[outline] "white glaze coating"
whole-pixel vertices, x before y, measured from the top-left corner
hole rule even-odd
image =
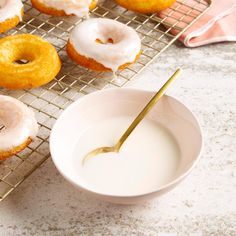
[[[3,151],[11,149],[18,146],[23,143],[29,138],[34,139],[36,136],[38,131],[38,127],[36,119],[34,114],[32,110],[31,110],[24,104],[18,100],[14,98],[8,96],[0,95],[0,123],[6,127],[0,132],[0,150]]]
[[[110,153],[100,154],[95,157],[90,159],[85,165],[82,165],[82,158],[90,151],[98,147],[114,145],[133,120],[135,117],[125,116],[116,116],[107,118],[96,123],[87,128],[79,137],[75,149],[72,154],[73,161],[71,161],[71,172],[78,176],[78,179],[82,179],[87,187],[93,191],[105,194],[126,196],[143,194],[155,191],[160,187],[168,183],[173,180],[177,172],[180,159],[180,151],[177,143],[171,133],[165,127],[150,119],[144,119],[133,132],[123,145],[119,153]]]
[[[2,22],[8,19],[10,19],[16,16],[17,16],[21,19],[20,20],[22,19],[21,11],[23,7],[21,0],[0,0],[0,22]]]
[[[109,19],[97,18],[89,19],[76,26],[71,33],[69,41],[80,55],[93,59],[108,68],[114,71],[118,70],[119,66],[134,61],[136,57],[139,53],[141,49],[141,41],[137,33],[132,28],[114,20]],[[100,39],[104,44],[97,43],[95,39]],[[113,44],[107,43],[109,39],[113,39]]]
[[[82,17],[87,15],[89,11],[89,7],[91,3],[91,0],[40,0],[38,1],[49,7],[51,7],[58,10],[62,10],[68,15],[73,14],[79,17]]]

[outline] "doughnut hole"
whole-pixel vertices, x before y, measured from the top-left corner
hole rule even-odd
[[[95,42],[102,44],[116,44],[123,40],[127,36],[124,33],[119,30],[115,29],[112,27],[107,27],[109,28],[103,27],[99,27],[97,34],[98,36],[95,40]]]
[[[26,64],[30,61],[23,59],[21,59],[14,62],[16,64]]]
[[[116,44],[122,41],[126,38],[126,34],[120,30],[114,29],[115,28],[110,26],[108,27],[98,27],[97,33],[98,37],[93,40],[97,43],[98,43],[106,45],[107,44]]]
[[[109,38],[105,41],[102,41],[102,40],[98,38],[94,41],[97,43],[102,44],[113,44],[114,42],[115,41],[111,38]]]
[[[28,47],[30,48],[25,47],[21,44],[17,44],[13,46],[12,45],[10,49],[9,47],[5,50],[8,50],[7,58],[5,58],[8,62],[21,65],[22,64],[26,64],[31,62],[35,60],[36,58],[35,49],[35,47],[33,51],[31,47]]]

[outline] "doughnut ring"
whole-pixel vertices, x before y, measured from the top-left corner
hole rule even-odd
[[[141,0],[115,0],[119,5],[129,10],[146,14],[147,13],[155,13],[163,10],[169,7],[175,3],[177,1],[175,0],[145,0],[147,1]]]
[[[89,10],[93,10],[97,5],[98,0],[81,0],[77,2],[70,0],[31,0],[32,5],[39,11],[46,14],[56,16],[62,16],[75,15],[79,17],[82,17],[87,15],[89,11]]]
[[[18,100],[14,98],[8,96],[0,95],[0,123],[5,127],[0,130],[0,161],[5,159],[16,154],[28,146],[36,136],[38,131],[38,126],[33,111],[28,108],[28,107]]]
[[[23,14],[23,5],[21,1],[22,0],[4,0],[0,1],[0,33],[3,33],[13,28],[21,21]]]
[[[38,87],[49,82],[55,78],[61,67],[61,63],[58,55],[55,48],[49,43],[40,37],[38,36],[27,34],[22,34],[20,35],[8,36],[4,38],[0,39],[0,86],[10,89],[28,89]],[[25,64],[20,64],[16,63],[20,60],[25,60],[29,62]]]
[[[92,70],[101,71],[115,71],[126,68],[129,65],[135,62],[139,57],[141,53],[141,41],[138,35],[135,30],[128,26],[114,20],[101,18],[95,18],[84,21],[74,28],[71,33],[67,45],[67,52],[70,58],[82,66],[83,66]]]

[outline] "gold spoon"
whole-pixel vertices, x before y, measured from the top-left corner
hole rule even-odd
[[[169,79],[153,97],[143,109],[140,113],[135,119],[132,123],[119,140],[115,146],[109,147],[101,147],[97,148],[90,152],[83,158],[82,163],[84,165],[86,161],[95,156],[99,154],[104,153],[114,152],[118,153],[121,147],[126,140],[132,132],[143,119],[147,114],[155,105],[160,99],[163,96],[167,89],[174,81],[180,73],[182,69],[177,69],[175,72]]]

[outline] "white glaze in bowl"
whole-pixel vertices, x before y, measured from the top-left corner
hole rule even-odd
[[[124,204],[132,204],[147,200],[167,192],[177,185],[190,171],[194,166],[199,158],[202,145],[202,137],[200,127],[195,117],[184,105],[173,98],[168,96],[164,96],[149,114],[148,117],[162,125],[170,131],[178,144],[181,154],[178,169],[173,179],[165,185],[158,188],[154,191],[147,193],[135,195],[114,195],[96,192],[89,188],[82,179],[75,179],[70,168],[71,164],[70,154],[74,149],[79,136],[87,128],[93,124],[108,117],[123,115],[132,116],[137,115],[154,94],[154,92],[131,89],[123,89],[109,89],[90,94],[80,99],[68,107],[59,118],[53,128],[50,139],[50,147],[52,158],[58,170],[65,178],[76,186],[90,193],[95,196],[107,201]],[[156,177],[158,178],[158,172]]]

